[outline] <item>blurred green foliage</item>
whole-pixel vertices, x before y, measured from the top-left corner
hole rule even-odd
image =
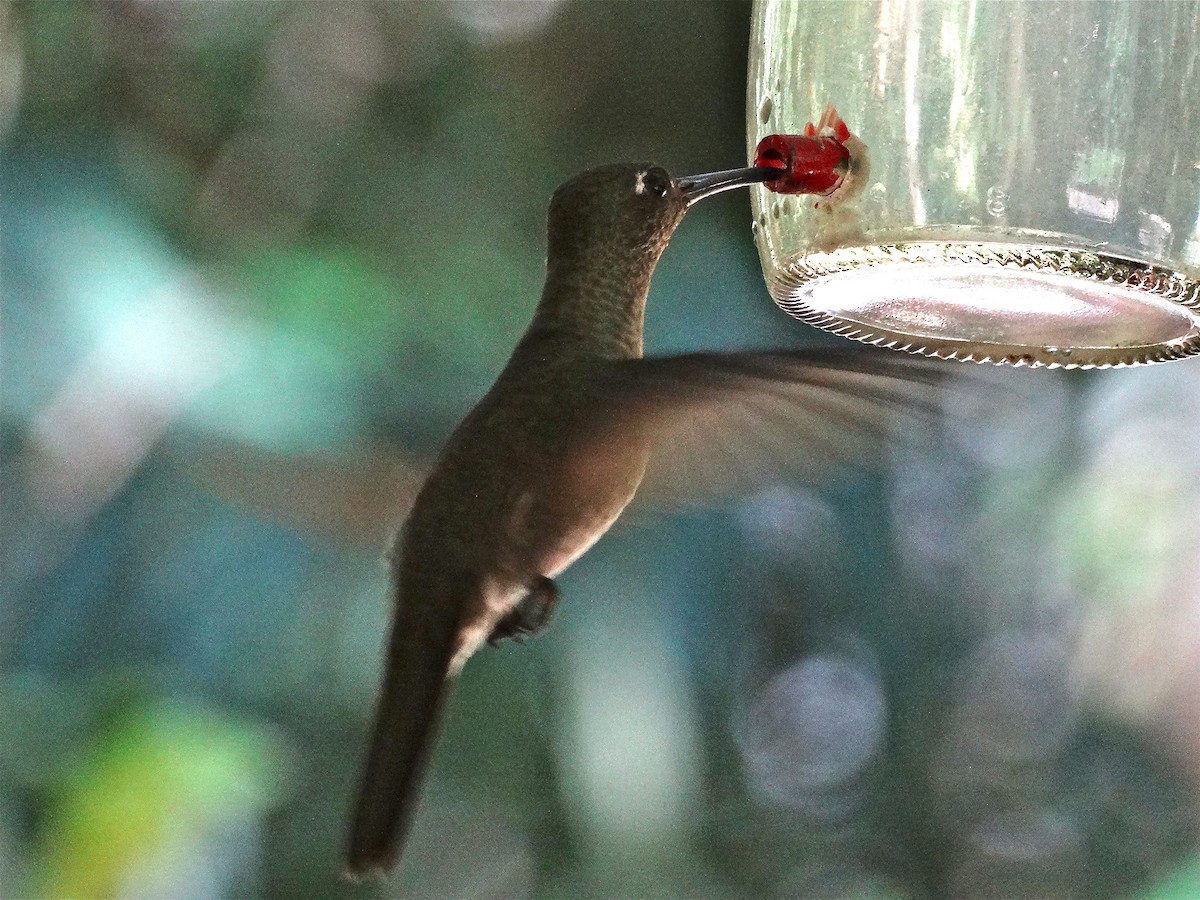
[[[104,897],[122,894],[131,870],[142,868],[185,868],[209,832],[233,822],[252,822],[277,802],[281,750],[262,728],[238,724],[211,710],[161,703],[154,706],[130,709],[105,729],[48,814],[41,853],[44,868],[39,891],[42,896]],[[164,889],[179,885],[160,871],[154,877]]]

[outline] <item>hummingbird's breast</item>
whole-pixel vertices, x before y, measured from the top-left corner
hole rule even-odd
[[[439,558],[443,565],[469,570],[489,585],[491,614],[503,615],[537,577],[554,577],[587,550],[609,528],[636,492],[646,466],[646,448],[615,435],[596,436],[586,425],[592,402],[588,371],[563,365],[546,372],[531,366],[516,375],[506,374],[454,432],[431,476],[415,502],[402,536],[401,557]]]
[[[519,500],[509,520],[509,531],[514,544],[528,547],[528,559],[537,573],[552,578],[564,570],[606,533],[634,496],[644,474],[647,454],[637,444],[615,446],[584,441],[574,446],[568,445],[552,466],[547,468]]]

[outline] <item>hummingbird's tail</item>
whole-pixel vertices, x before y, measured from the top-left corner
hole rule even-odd
[[[352,822],[348,844],[346,874],[355,879],[368,874],[383,875],[394,866],[402,850],[422,786],[444,706],[455,674],[450,669],[458,639],[457,603],[398,603],[387,656],[385,677],[379,700],[371,744]]]

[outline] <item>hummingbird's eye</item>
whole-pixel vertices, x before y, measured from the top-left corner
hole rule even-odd
[[[638,175],[635,185],[635,191],[640,194],[647,193],[657,197],[665,197],[669,191],[671,184],[671,178],[665,170],[656,167]]]

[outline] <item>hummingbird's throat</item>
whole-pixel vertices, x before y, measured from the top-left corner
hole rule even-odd
[[[645,306],[654,265],[661,253],[644,251],[643,264],[634,267],[615,265],[600,252],[585,265],[552,265],[548,272],[544,291],[528,333],[539,341],[551,341],[559,348],[573,353],[609,359],[641,357]]]

